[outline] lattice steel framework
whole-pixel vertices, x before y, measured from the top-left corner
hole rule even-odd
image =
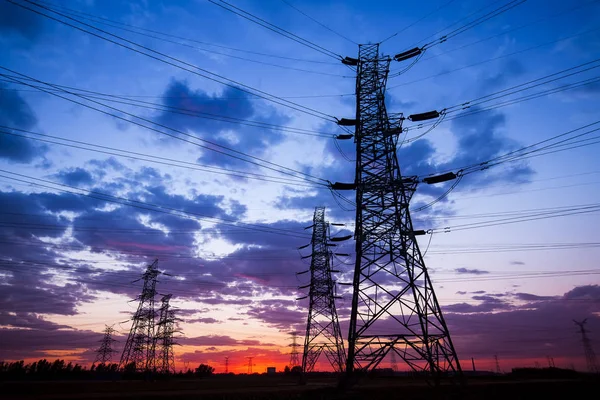
[[[310,270],[309,300],[309,309],[302,362],[302,372],[311,372],[321,353],[325,354],[334,371],[339,372],[344,371],[345,357],[344,346],[334,299],[334,282],[332,276],[332,255],[328,246],[329,226],[325,219],[325,207],[316,207],[313,220],[312,247],[312,258]]]
[[[111,362],[112,358],[112,354],[116,353],[117,351],[113,349],[113,345],[117,340],[112,337],[115,331],[113,327],[108,325],[105,327],[103,339],[100,342],[100,347],[96,351],[96,356],[93,364],[106,364]]]
[[[292,344],[289,345],[292,349],[290,353],[290,362],[289,364],[290,368],[296,367],[300,364],[299,359],[299,352],[298,350],[300,345],[299,345],[297,341],[298,337],[298,332],[294,331],[290,333],[290,334],[292,338]]]
[[[140,279],[143,279],[143,288],[139,298],[139,305],[132,319],[133,323],[119,364],[121,369],[135,362],[135,371],[153,371],[156,369],[155,354],[155,302],[157,278],[160,273],[158,269],[158,260],[155,260],[146,270]]]
[[[157,329],[155,339],[155,348],[157,348],[156,357],[156,367],[159,372],[166,374],[172,374],[176,373],[175,366],[174,352],[173,347],[176,343],[173,336],[176,331],[175,327],[176,323],[175,310],[171,308],[170,303],[172,296],[173,295],[169,294],[161,297],[161,306],[159,309],[159,321],[157,325]]]
[[[388,117],[384,100],[385,88],[391,58],[379,56],[379,45],[360,45],[356,87],[357,104],[355,140],[357,149],[356,166],[356,260],[353,282],[352,308],[349,331],[346,370],[349,377],[356,370],[367,371],[375,369],[391,350],[414,370],[430,374],[437,380],[440,376],[461,374],[460,365],[416,240],[408,207],[417,185],[417,178],[403,177],[400,172],[396,151],[403,118],[401,114]]]
[[[592,346],[591,342],[587,334],[588,331],[584,328],[587,321],[587,318],[580,322],[574,320],[573,322],[578,326],[580,330],[581,338],[584,349],[588,371],[592,373],[599,374],[600,372],[600,367],[597,362],[595,353]]]

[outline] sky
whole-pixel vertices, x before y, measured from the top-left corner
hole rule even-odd
[[[358,57],[358,43],[381,43],[380,52],[388,57],[429,43],[421,58],[392,63],[385,96],[388,113],[412,114],[447,109],[446,116],[431,130],[404,119],[406,141],[397,151],[402,174],[419,177],[476,166],[447,196],[441,196],[453,184],[419,185],[412,204],[415,228],[430,231],[418,240],[463,368],[495,369],[495,354],[503,371],[520,366],[547,365],[550,356],[558,367],[586,369],[581,337],[573,321],[587,319],[588,336],[600,352],[600,289],[598,285],[600,165],[595,130],[598,126],[600,31],[598,1],[392,1],[234,0],[231,4],[285,30],[285,35],[263,27],[208,1],[76,0],[51,3],[1,0],[0,9],[0,219],[0,360],[63,358],[90,366],[105,325],[115,325],[118,351],[124,346],[142,284],[138,279],[148,264],[159,259],[158,294],[171,293],[179,316],[176,353],[176,368],[207,362],[223,373],[226,356],[232,372],[246,372],[250,356],[258,373],[273,365],[281,370],[290,361],[290,331],[304,332],[308,312],[305,291],[306,249],[314,206],[325,206],[328,221],[346,225],[332,228],[332,235],[352,234],[355,213],[351,205],[333,196],[324,183],[353,181],[355,152],[353,140],[336,140],[334,136],[346,133],[334,119],[355,117],[355,69],[341,64],[340,57]],[[351,294],[346,287],[339,287],[338,311],[343,334],[347,337]],[[336,260],[338,282],[351,280],[353,256]],[[510,152],[521,156],[484,168],[482,163]],[[538,143],[535,153],[524,156],[522,148]],[[354,241],[347,241],[340,249],[353,254]],[[329,369],[324,358],[316,369]],[[418,207],[440,200],[420,212]],[[354,192],[341,193],[352,200]]]

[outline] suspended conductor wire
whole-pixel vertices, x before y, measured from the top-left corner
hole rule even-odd
[[[379,42],[380,45],[392,38],[421,22],[430,16],[436,13],[447,6],[454,2],[456,0],[450,0],[440,6],[411,24],[389,36],[383,40]]]
[[[434,232],[432,229],[430,229],[425,232],[430,235],[429,240],[427,246],[422,256],[425,257],[430,247],[432,240]]]
[[[284,3],[290,7],[314,22],[338,36],[358,46],[360,44],[355,41],[336,31],[332,29],[328,26],[322,23],[304,12],[296,7],[292,4],[285,0],[280,0]]]
[[[263,99],[330,122],[336,122],[335,117],[296,103],[290,101],[225,77],[181,60],[137,43],[101,29],[95,26],[91,25],[47,7],[29,0],[21,0],[46,10],[82,25],[130,44],[155,54],[150,54],[135,48],[90,31],[21,4],[16,3],[12,0],[5,0],[13,4],[60,23],[135,52],[164,63],[235,89]],[[193,69],[192,70],[176,63],[182,64]],[[155,55],[167,58],[168,60],[161,58]]]
[[[303,38],[265,20],[235,6],[223,0],[207,0],[211,3],[239,16],[287,38],[337,60],[343,59],[342,56],[315,43]]]
[[[346,161],[350,162],[354,162],[357,160],[354,160],[348,157],[342,149],[338,142],[334,137],[333,140],[338,151]]]
[[[464,174],[463,174],[462,170],[457,173],[457,177],[454,181],[453,183],[444,193],[434,200],[427,204],[410,210],[413,212],[419,212],[431,207],[445,198],[456,188],[462,179]]]

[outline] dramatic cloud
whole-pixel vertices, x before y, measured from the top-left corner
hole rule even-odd
[[[477,269],[470,269],[462,267],[460,268],[455,269],[455,272],[461,274],[474,274],[476,275],[487,274],[490,272],[488,271]]]
[[[71,186],[90,185],[93,183],[93,178],[92,174],[83,168],[78,167],[76,168],[71,168],[67,170],[63,170],[56,174],[56,176],[61,182]]]
[[[0,126],[29,130],[37,124],[37,119],[33,111],[26,101],[22,98],[18,92],[8,89],[6,84],[0,83]],[[22,163],[29,163],[37,157],[42,156],[46,151],[46,146],[36,144],[32,141],[27,139],[2,132],[11,132],[5,128],[0,131],[0,157],[13,162]],[[2,5],[9,4],[3,1]]]
[[[272,108],[255,99],[245,92],[231,87],[226,87],[220,95],[212,95],[204,91],[191,89],[186,82],[173,80],[166,89],[163,97],[166,110],[156,117],[157,122],[180,131],[193,133],[199,135],[213,144],[202,143],[210,148],[223,152],[223,147],[234,147],[252,155],[258,156],[267,151],[269,147],[281,141],[285,137],[279,132],[266,125],[284,125],[290,120]],[[248,163],[204,148],[200,162],[218,165],[245,167],[249,167]],[[241,124],[242,120],[248,119],[259,122],[260,127],[253,127]],[[239,153],[234,156],[239,157]]]

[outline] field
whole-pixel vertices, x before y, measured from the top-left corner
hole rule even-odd
[[[98,381],[4,382],[0,383],[0,392],[4,400],[15,399],[38,399],[42,400],[61,399],[173,399],[246,400],[313,399],[404,399],[410,400],[425,399],[483,399],[487,400],[550,399],[583,398],[589,393],[599,393],[600,381],[588,379],[544,380],[520,380],[505,378],[471,378],[466,387],[457,393],[446,386],[437,393],[423,382],[405,378],[383,378],[365,379],[351,389],[341,393],[336,388],[337,380],[331,377],[310,379],[305,385],[299,385],[296,378],[287,376],[216,376],[204,379],[143,382],[145,381]]]

